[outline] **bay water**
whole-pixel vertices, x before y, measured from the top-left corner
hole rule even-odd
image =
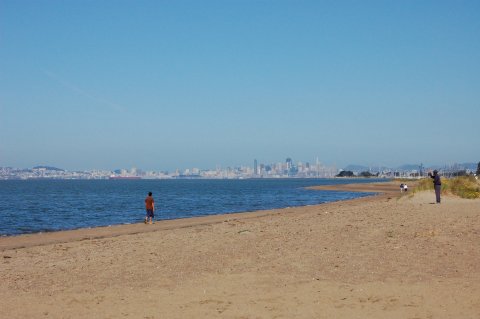
[[[145,215],[144,200],[148,192],[153,192],[156,209],[156,220],[184,218],[211,215],[310,205],[356,198],[371,195],[371,193],[307,190],[307,186],[371,182],[380,181],[376,179],[291,179],[197,180],[179,179],[175,180],[8,180],[0,181],[0,236],[4,236],[92,227],[141,222]]]

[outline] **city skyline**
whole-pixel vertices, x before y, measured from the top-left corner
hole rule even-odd
[[[346,166],[340,167],[324,164],[317,158],[312,162],[299,160],[295,161],[289,157],[282,161],[264,163],[254,159],[251,167],[249,164],[220,166],[205,168],[200,168],[196,166],[179,168],[172,170],[162,169],[157,171],[153,170],[146,170],[140,167],[105,169],[92,168],[85,170],[70,170],[56,166],[46,165],[37,165],[29,168],[11,167],[4,167],[0,166],[0,170],[37,171],[60,171],[77,173],[80,172],[98,172],[128,176],[140,176],[150,173],[160,173],[166,175],[176,176],[181,175],[195,175],[201,172],[224,171],[242,171],[252,176],[268,176],[270,171],[274,175],[282,175],[287,176],[293,172],[297,172],[304,173],[309,171],[319,173],[328,171],[330,177],[343,170],[355,172],[356,173],[365,172],[426,172],[433,169],[441,169],[451,171],[459,171],[464,170],[473,172],[480,163],[472,162],[440,164],[434,165],[421,163],[413,164],[404,164],[397,167],[393,167],[378,165],[365,166],[356,164],[350,164]],[[313,178],[316,174],[311,174]]]
[[[480,110],[480,2],[423,1],[419,2],[371,1],[326,2],[322,1],[138,1],[26,1],[3,0],[0,7],[0,167],[31,167],[41,164],[61,167],[69,170],[110,169],[135,166],[150,170],[171,170],[184,167],[237,166],[254,161],[271,162],[291,156],[312,161],[318,157],[327,165],[342,167],[351,164],[394,167],[407,163],[451,163],[476,161],[479,157],[478,145]]]

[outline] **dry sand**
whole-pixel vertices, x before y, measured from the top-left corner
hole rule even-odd
[[[142,224],[47,234],[0,238],[0,318],[403,318],[480,318],[480,200],[466,200],[445,196],[441,205],[432,204],[435,195],[429,192],[400,196],[398,182],[350,187],[378,189],[388,193],[373,197],[321,205],[249,213],[160,222],[153,225]]]

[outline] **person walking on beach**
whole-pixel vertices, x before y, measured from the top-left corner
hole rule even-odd
[[[152,224],[153,222],[155,206],[154,203],[154,199],[152,196],[152,192],[149,192],[147,197],[145,199],[146,216],[145,217],[145,223],[146,225],[149,219],[149,224]]]
[[[440,204],[441,198],[440,199],[441,185],[441,180],[437,170],[433,170],[433,175],[430,171],[428,174],[433,180],[434,187],[436,196],[436,203],[439,204]]]

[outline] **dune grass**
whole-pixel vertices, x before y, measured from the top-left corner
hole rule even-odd
[[[471,177],[459,177],[448,180],[449,190],[454,194],[463,198],[473,199],[480,198],[480,185],[474,177],[470,176]]]
[[[478,181],[472,176],[462,176],[448,179],[446,178],[442,178],[442,193],[449,193],[453,194],[462,198],[473,199],[480,198],[480,185]],[[433,190],[433,183],[431,178],[425,178],[418,181],[418,183],[415,188],[415,191],[429,190]]]

